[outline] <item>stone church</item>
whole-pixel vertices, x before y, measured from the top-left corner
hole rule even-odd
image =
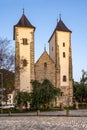
[[[14,25],[14,30],[15,50],[15,87],[16,91],[25,91],[30,92],[32,91],[31,80],[37,80],[41,82],[45,79],[47,79],[51,81],[54,86],[61,89],[62,93],[60,97],[56,99],[55,100],[55,106],[61,105],[59,104],[62,103],[65,105],[72,105],[73,90],[72,63],[72,58],[71,39],[71,30],[69,29],[68,28],[61,19],[58,21],[56,26],[52,34],[48,40],[49,44],[49,55],[46,50],[45,48],[44,51],[35,64],[34,62],[34,58],[35,54],[34,49],[34,40],[35,42],[34,36],[35,30],[36,28],[32,25],[23,12],[23,13],[20,19],[16,25]]]

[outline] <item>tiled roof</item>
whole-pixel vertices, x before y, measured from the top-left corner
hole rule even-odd
[[[34,28],[35,31],[35,27],[31,24],[23,12],[22,16],[16,25],[14,25],[14,33],[13,38],[15,41],[15,27],[23,27]]]
[[[61,19],[61,17],[59,21],[60,22],[58,22],[56,27],[50,38],[48,42],[50,42],[51,39],[55,32],[55,31],[59,31],[68,32],[72,33],[72,31],[68,29],[66,25],[65,25]]]
[[[68,29],[61,19],[60,18],[59,22],[58,22],[55,30],[68,32],[70,32],[72,31]]]
[[[19,21],[15,26],[20,27],[24,27],[35,28],[29,21],[26,17],[25,14],[23,14]]]

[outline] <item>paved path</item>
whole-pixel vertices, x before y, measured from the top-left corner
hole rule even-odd
[[[87,110],[69,110],[70,116],[87,116]],[[66,116],[66,110],[62,111],[58,111],[48,112],[41,112],[40,115],[53,115],[58,116],[56,115],[62,116]],[[32,114],[33,114],[33,113],[32,112]],[[35,114],[35,113],[34,112],[34,114]]]
[[[66,117],[65,114],[66,116],[66,111],[62,111],[48,112],[40,112],[41,116],[36,116],[36,112],[23,114],[22,115],[18,114],[14,115],[16,114],[11,114],[9,117],[8,114],[3,116],[3,115],[0,114],[0,130],[87,130],[87,110],[72,110],[74,111],[70,111],[70,115],[73,117]],[[73,116],[75,115],[76,117]],[[44,116],[45,115],[47,116]]]
[[[66,110],[62,111],[55,111],[51,112],[53,111],[49,112],[40,112],[40,115],[43,116],[66,116]],[[70,110],[69,113],[70,111],[70,116],[83,116],[87,117],[87,110]],[[11,116],[35,116],[38,114],[35,112],[30,112],[28,113],[24,113],[20,114],[22,113],[15,114],[11,113]],[[4,115],[4,116],[8,116],[8,114],[4,114]],[[0,117],[3,116],[3,115],[2,113],[1,115],[0,113]]]
[[[40,116],[42,117],[34,116],[32,117],[30,116],[26,117],[0,117],[0,130],[87,130],[87,117],[52,117],[46,116],[48,117],[44,117]]]

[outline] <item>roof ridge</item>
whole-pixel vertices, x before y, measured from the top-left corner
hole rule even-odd
[[[68,32],[72,33],[73,32],[69,29],[68,28],[61,19],[60,17],[60,19],[57,23],[56,27],[53,32],[51,36],[48,41],[49,43],[51,39],[55,32],[55,31],[59,31]]]
[[[68,28],[60,18],[59,22],[58,22],[56,27],[55,30],[68,32],[73,32],[69,29]]]
[[[24,13],[23,13],[19,21],[18,22],[15,26],[22,27],[26,27],[35,28],[30,22],[27,18]]]
[[[50,60],[54,63],[54,62],[50,56],[47,52],[46,50],[45,50],[38,59],[35,64],[37,63],[44,54],[45,52],[47,54]]]

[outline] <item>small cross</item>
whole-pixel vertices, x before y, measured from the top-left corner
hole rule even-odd
[[[57,19],[57,24],[58,22],[58,17]]]
[[[24,13],[24,7],[23,9],[23,15]]]
[[[61,12],[59,15],[59,19],[61,20]]]
[[[46,44],[44,44],[44,51],[46,51]]]

